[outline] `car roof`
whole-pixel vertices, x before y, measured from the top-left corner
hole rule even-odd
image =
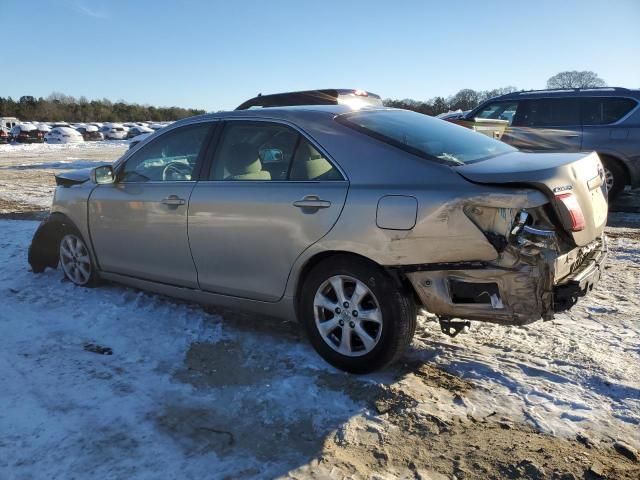
[[[357,110],[347,105],[304,105],[300,106],[275,107],[255,109],[213,112],[202,115],[187,118],[174,122],[170,127],[175,127],[196,121],[209,120],[217,120],[247,118],[262,118],[266,119],[295,121],[297,119],[304,119],[315,116],[325,116],[329,117],[352,112],[359,110],[393,110],[392,108],[376,106],[365,106]]]
[[[619,87],[602,87],[600,88],[584,88],[550,89],[522,91],[514,92],[492,98],[491,101],[500,100],[529,99],[542,98],[567,97],[592,97],[596,96],[600,97],[617,96],[615,97],[625,96],[640,99],[640,89],[631,89]]]

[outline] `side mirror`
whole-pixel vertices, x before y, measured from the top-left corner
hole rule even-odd
[[[96,167],[92,172],[93,181],[97,184],[112,184],[115,180],[114,173],[113,169],[111,165],[107,165],[103,166]]]

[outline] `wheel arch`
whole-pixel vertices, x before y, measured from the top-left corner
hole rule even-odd
[[[300,308],[300,302],[305,281],[309,274],[316,266],[330,258],[338,256],[346,256],[366,262],[380,269],[380,271],[388,276],[401,288],[411,291],[415,300],[416,295],[414,290],[407,278],[397,273],[397,269],[386,268],[370,258],[360,254],[348,251],[338,250],[328,250],[319,252],[308,258],[299,270],[295,283],[293,300],[294,304],[296,318],[299,318]]]
[[[35,233],[28,251],[28,260],[34,273],[41,273],[48,267],[53,268],[57,268],[58,262],[58,246],[63,234],[71,229],[79,230],[72,220],[65,214],[58,212],[54,212],[47,217],[39,226]]]
[[[606,160],[608,160],[613,162],[621,168],[625,176],[625,185],[634,184],[631,170],[625,161],[621,157],[614,154],[609,153],[605,152],[597,152],[596,152],[604,164]]]

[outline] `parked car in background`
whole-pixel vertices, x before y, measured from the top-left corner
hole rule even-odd
[[[44,136],[52,129],[47,124],[43,123],[40,123],[36,124],[38,131],[41,132],[44,141]]]
[[[166,127],[167,126],[161,123],[152,123],[147,127],[154,131],[160,130]]]
[[[438,118],[442,120],[452,121],[453,120],[458,119],[463,117],[470,112],[470,110],[464,111],[463,111],[459,109],[455,111],[450,111],[437,115],[436,118]]]
[[[21,123],[20,120],[15,117],[0,117],[0,128],[4,128],[7,132],[11,130],[12,128]]]
[[[127,138],[127,129],[123,126],[119,124],[105,124],[99,131],[103,134],[105,140],[123,140]]]
[[[104,140],[104,136],[99,130],[97,126],[91,125],[86,126],[79,127],[75,129],[82,135],[82,136],[85,141],[99,141]]]
[[[150,134],[154,132],[154,130],[148,127],[142,126],[136,126],[129,128],[129,129],[127,133],[127,139],[132,139],[140,135],[145,134]]]
[[[361,374],[395,361],[410,343],[416,327],[416,310],[422,307],[439,317],[443,331],[453,335],[459,329],[455,317],[517,326],[553,317],[555,312],[569,309],[599,281],[606,255],[607,198],[601,162],[595,153],[526,153],[453,124],[410,111],[379,108],[352,109],[344,105],[315,105],[215,113],[182,120],[154,134],[111,165],[59,174],[51,214],[38,228],[28,253],[33,273],[60,264],[65,276],[78,286],[92,286],[101,278],[199,302],[239,308],[301,321],[318,353],[336,367]]]
[[[49,144],[81,143],[84,142],[83,135],[72,127],[53,127],[45,136],[45,142]]]
[[[131,149],[147,138],[151,135],[152,135],[153,131],[150,133],[144,133],[130,139],[128,148]]]
[[[5,144],[9,143],[10,139],[9,130],[1,126],[0,127],[0,144]]]
[[[44,136],[38,129],[35,125],[28,123],[24,123],[14,126],[10,131],[10,141],[18,143],[40,143],[44,141]]]
[[[500,131],[498,138],[524,151],[563,152],[596,151],[604,164],[609,195],[613,199],[622,191],[625,185],[640,186],[640,90],[621,88],[597,88],[593,89],[570,89],[515,92],[488,100],[462,118],[454,122],[493,136],[492,132]]]

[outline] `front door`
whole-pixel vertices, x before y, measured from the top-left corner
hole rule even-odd
[[[199,181],[192,193],[189,210],[189,236],[193,257],[197,267],[199,284],[203,290],[229,295],[265,301],[276,301],[283,295],[293,263],[304,250],[324,236],[336,222],[343,207],[348,188],[348,182],[338,169],[319,148],[290,126],[269,122],[229,121],[224,127],[207,181]]]
[[[189,198],[195,185],[197,167],[202,160],[202,150],[213,124],[209,122],[190,125],[168,131],[137,151],[118,169],[116,183],[98,186],[92,193],[89,200],[89,222],[91,238],[101,271],[116,273],[164,283],[195,288],[197,284],[197,274],[190,252],[187,231],[187,215]]]

